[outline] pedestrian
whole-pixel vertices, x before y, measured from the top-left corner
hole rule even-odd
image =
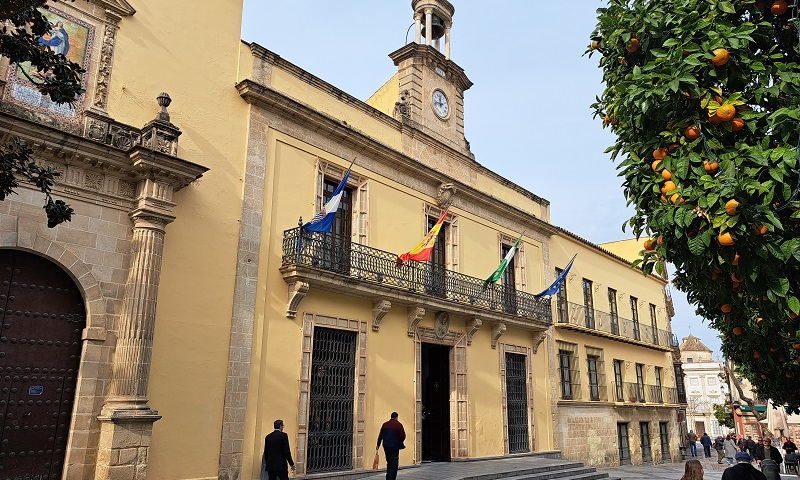
[[[746,448],[751,457],[754,457],[757,444],[752,438],[751,436],[747,436],[746,444]]]
[[[791,438],[785,437],[784,438],[783,448],[787,455],[788,454],[793,454],[793,453],[797,452],[797,447],[794,442],[792,442]]]
[[[778,465],[782,463],[783,459],[778,449],[772,445],[772,439],[768,437],[763,437],[762,444],[754,448],[755,452],[753,458],[761,465],[766,460],[772,460]]]
[[[735,454],[736,463],[737,464],[729,468],[725,469],[722,475],[722,480],[766,480],[765,475],[751,464],[751,457],[747,452],[741,451]]]
[[[689,431],[687,435],[687,441],[689,445],[690,449],[690,452],[692,457],[696,457],[697,455],[697,450],[696,446],[697,436],[693,431]]]
[[[680,480],[703,480],[703,476],[704,470],[702,465],[699,460],[688,460],[685,464],[685,472]]]
[[[288,435],[283,432],[284,424],[282,420],[279,419],[274,421],[274,430],[265,437],[264,456],[265,470],[267,471],[269,480],[288,480],[288,473],[287,462],[293,473],[296,470],[293,462],[289,443]]]
[[[398,412],[392,412],[390,416],[390,420],[384,423],[381,427],[377,441],[376,454],[382,443],[387,464],[386,475],[386,480],[396,480],[397,474],[399,463],[399,451],[405,447],[404,443],[406,436],[403,426],[398,420]]]
[[[730,434],[728,434],[723,444],[725,457],[728,465],[734,465],[735,459],[737,452],[737,446]]]
[[[705,431],[700,440],[704,450],[704,458],[711,458],[711,451],[712,441],[709,435]]]
[[[720,435],[715,438],[713,446],[717,454],[717,463],[722,464],[725,457],[724,446],[724,438]]]

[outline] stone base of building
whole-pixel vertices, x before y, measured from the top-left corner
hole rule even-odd
[[[100,417],[101,425],[95,480],[145,480],[147,476],[147,467],[153,423],[161,417],[153,410],[140,410],[131,412],[123,411],[115,411]]]
[[[645,463],[668,463],[680,460],[680,436],[677,420],[676,408],[624,406],[607,403],[570,402],[560,401],[558,405],[558,417],[555,425],[556,445],[560,447],[563,458],[582,462],[588,465],[598,467],[612,467],[621,465],[618,423],[628,423],[629,458],[623,463],[637,465]],[[643,458],[641,445],[640,422],[649,422],[651,460],[647,461]],[[668,455],[663,454],[659,427],[662,421],[668,424]]]

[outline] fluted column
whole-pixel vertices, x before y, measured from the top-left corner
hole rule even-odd
[[[445,29],[445,36],[444,34],[445,42],[445,55],[446,59],[450,59],[451,53],[451,24],[447,22]]]
[[[415,23],[415,41],[418,45],[419,44],[421,43],[421,39],[422,17],[421,13],[415,13],[414,17]]]
[[[425,10],[425,27],[426,45],[432,46],[432,17],[433,11],[430,7]]]

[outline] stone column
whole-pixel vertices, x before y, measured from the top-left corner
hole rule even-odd
[[[120,318],[115,330],[117,335],[109,394],[100,416],[101,428],[95,480],[141,480],[145,479],[153,423],[162,417],[149,405],[147,395],[155,322],[156,305],[166,225],[175,218],[170,215],[172,188],[168,185],[148,179],[140,182],[137,188],[138,206],[130,215],[133,222],[131,256]]]
[[[447,23],[446,25],[444,38],[445,46],[445,55],[446,59],[450,60],[451,48],[451,24]]]
[[[421,38],[422,14],[418,12],[414,14],[415,26],[415,42],[418,44],[422,43],[421,42]]]
[[[426,45],[432,46],[433,39],[432,38],[432,16],[433,10],[428,7],[425,11],[425,25]]]

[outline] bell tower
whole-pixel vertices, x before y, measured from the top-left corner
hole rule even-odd
[[[397,105],[395,116],[405,123],[470,156],[469,148],[464,136],[464,92],[472,86],[463,69],[450,59],[452,41],[451,30],[455,9],[448,0],[412,0],[415,30],[415,41],[404,46],[389,55],[398,68],[400,100]]]

